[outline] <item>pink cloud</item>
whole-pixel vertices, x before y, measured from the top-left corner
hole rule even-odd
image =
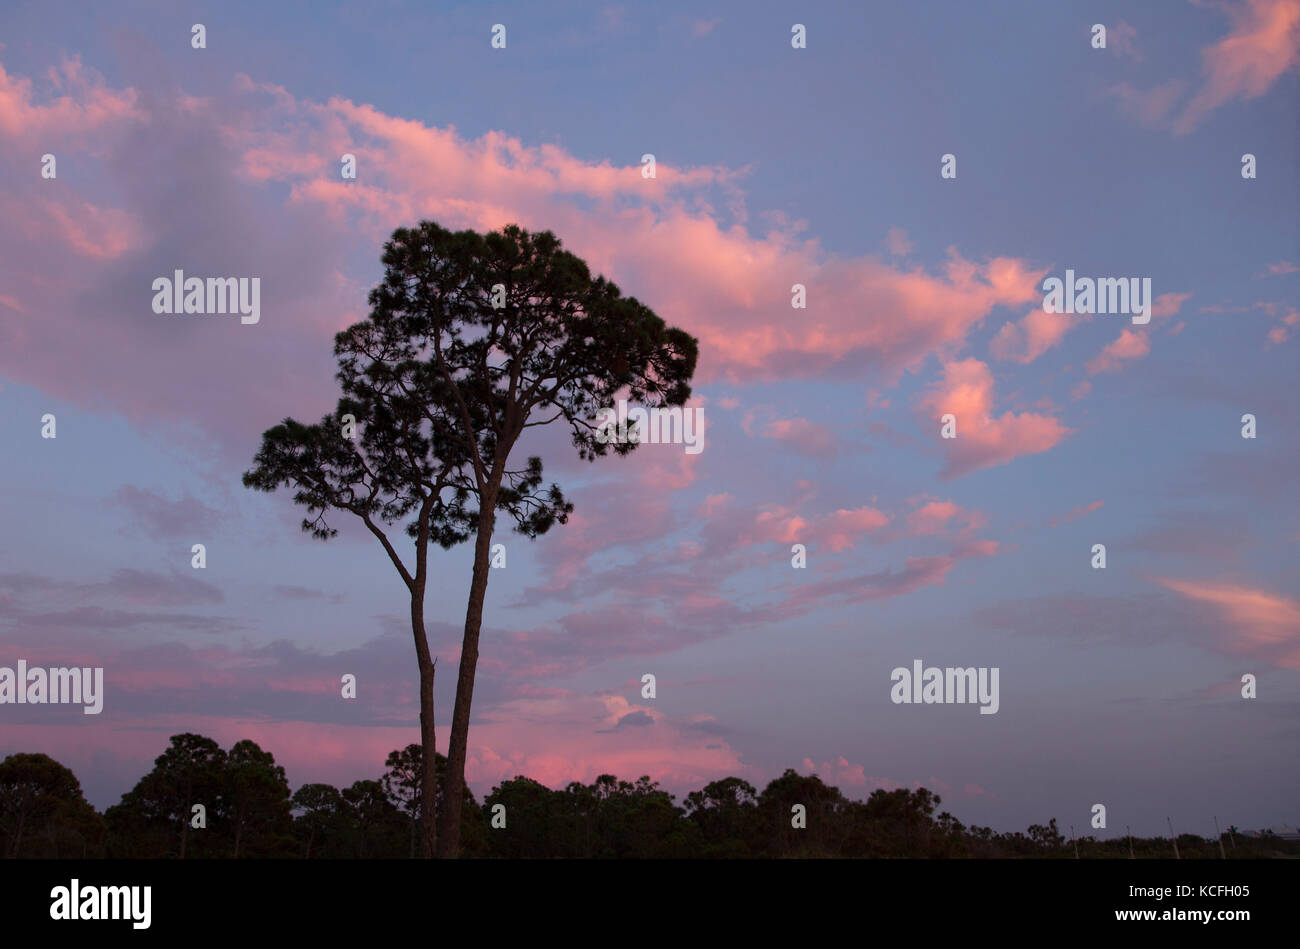
[[[59,233],[61,240],[78,253],[88,257],[106,260],[112,260],[139,246],[142,240],[141,230],[131,214],[118,209],[97,207],[85,201],[74,207],[67,207],[49,200],[45,205],[46,218]]]
[[[800,418],[779,419],[769,422],[761,431],[761,436],[787,444],[803,455],[824,459],[833,457],[838,451],[839,443],[834,431],[827,425]]]
[[[1184,293],[1167,293],[1158,295],[1153,302],[1151,313],[1152,318],[1157,319],[1178,314],[1183,304],[1193,295],[1189,292]]]
[[[1029,312],[1017,323],[1007,322],[990,343],[990,351],[997,359],[1008,359],[1024,364],[1031,362],[1049,349],[1057,345],[1072,326],[1073,321],[1058,314],[1049,313],[1038,307]]]
[[[957,347],[996,306],[1019,306],[1034,300],[1043,272],[1015,257],[968,261],[955,248],[935,271],[891,266],[874,257],[835,258],[778,215],[762,233],[721,221],[700,197],[710,188],[744,204],[737,185],[747,170],[658,164],[656,179],[642,178],[640,165],[582,161],[555,145],[530,146],[497,130],[472,139],[336,97],[323,102],[302,101],[280,87],[237,76],[232,94],[198,98],[179,91],[141,102],[132,90],[112,91],[74,63],[64,67],[62,95],[49,104],[36,104],[27,80],[0,74],[0,139],[12,146],[16,130],[45,124],[70,129],[103,126],[95,147],[133,155],[157,152],[139,139],[142,127],[167,126],[166,148],[206,157],[198,165],[158,153],[154,162],[112,164],[124,205],[113,208],[82,196],[52,213],[45,233],[14,235],[3,246],[15,276],[5,295],[13,300],[43,299],[44,319],[0,328],[0,369],[53,395],[124,412],[131,420],[193,425],[241,458],[264,424],[265,405],[277,405],[276,415],[314,416],[331,402],[332,384],[317,363],[334,333],[364,314],[365,285],[350,274],[358,254],[372,255],[393,226],[431,216],[449,227],[490,228],[512,221],[557,232],[571,249],[632,293],[653,289],[655,308],[702,340],[697,381],[783,379],[876,369],[894,375]],[[147,320],[149,280],[180,265],[280,275],[263,283],[263,322],[253,329],[216,321]],[[170,169],[168,186],[219,207],[217,234],[180,229],[176,217],[152,201],[158,166]],[[115,265],[116,286],[142,289],[102,298],[103,273],[86,266],[71,278],[48,270],[69,251]],[[212,380],[238,378],[245,382],[216,399],[172,353],[181,345],[202,347]],[[825,455],[832,446],[825,430],[794,421],[770,433]],[[130,382],[137,374],[98,359],[107,350],[134,354],[152,375],[148,394]],[[336,156],[348,151],[358,155],[359,180],[341,181],[332,162],[307,156]],[[790,319],[790,286],[809,287],[809,310]],[[266,210],[267,184],[286,186],[288,202]],[[94,295],[102,316],[88,326],[83,317],[86,295]],[[229,248],[220,264],[210,264],[212,246]],[[892,314],[889,319],[860,319],[863,312]]]
[[[1118,371],[1128,362],[1145,357],[1150,351],[1150,339],[1147,331],[1125,328],[1117,338],[1109,344],[1085,366],[1088,373],[1093,375]],[[1179,313],[1183,304],[1191,297],[1192,293],[1166,293],[1156,297],[1152,304],[1150,317],[1162,320]],[[1176,327],[1173,331],[1174,336],[1181,330]]]
[[[1144,357],[1150,352],[1150,344],[1147,334],[1125,328],[1118,338],[1106,346],[1098,356],[1088,362],[1085,367],[1090,374],[1095,374],[1118,371],[1126,362]]]
[[[967,540],[958,540],[953,549],[953,556],[958,559],[966,559],[978,557],[992,557],[997,555],[1003,547],[999,542],[987,539],[971,539]]]
[[[967,511],[953,501],[930,501],[908,514],[907,525],[910,533],[915,536],[941,533],[956,521],[967,529],[983,526],[987,519],[978,512]]]
[[[1300,309],[1293,308],[1283,317],[1281,325],[1272,328],[1267,335],[1271,345],[1279,345],[1285,342],[1289,337],[1289,328],[1300,323]],[[1272,316],[1274,311],[1270,309],[1269,312]]]
[[[539,592],[553,593],[565,589],[577,579],[589,573],[589,561],[598,553],[622,545],[647,544],[663,537],[675,528],[675,520],[670,516],[669,493],[661,489],[641,492],[630,491],[622,505],[616,505],[606,498],[590,496],[584,510],[574,512],[562,531],[550,542],[546,567],[549,581]]]
[[[264,181],[281,178],[322,174],[328,166],[333,170],[330,162],[321,155],[299,154],[279,148],[250,147],[243,151],[240,173],[251,180]],[[327,184],[318,181],[317,186]]]
[[[696,721],[689,719],[675,720],[651,707],[634,705],[620,696],[567,695],[517,699],[498,706],[476,723],[471,733],[467,777],[483,790],[522,773],[550,787],[561,787],[573,780],[589,782],[603,772],[625,777],[647,775],[674,789],[696,788],[725,775],[759,777],[753,768],[742,763],[739,754],[712,730],[694,728]],[[628,727],[619,724],[626,716],[638,712],[654,720],[652,724]]]
[[[907,256],[915,246],[904,229],[897,227],[891,227],[886,234],[885,245],[890,254],[897,256]]]
[[[867,776],[863,765],[850,763],[842,754],[834,760],[817,765],[811,758],[804,757],[802,767],[810,773],[815,775],[828,785],[842,790],[851,789],[858,792],[858,796],[866,797],[869,792],[876,789],[891,790],[906,786],[900,782],[891,779]]]
[[[977,545],[961,552],[959,556],[907,557],[901,570],[887,569],[872,573],[847,575],[826,581],[804,584],[796,588],[787,603],[768,611],[768,618],[773,620],[799,615],[811,608],[823,606],[832,601],[847,604],[863,603],[906,595],[927,587],[942,585],[961,557],[990,556],[997,552],[986,545]]]
[[[865,506],[851,510],[843,509],[809,521],[785,509],[776,509],[760,512],[755,519],[752,536],[757,539],[775,541],[785,544],[802,543],[806,545],[824,544],[835,553],[851,548],[864,536],[880,529],[889,523],[889,517],[875,508]]]
[[[325,107],[284,102],[285,92],[243,80],[246,90],[272,93],[273,102],[293,114],[322,115],[353,132],[319,148],[342,148],[352,136],[366,139],[374,185],[318,179],[291,181],[295,200],[343,206],[378,224],[399,217],[435,216],[460,226],[495,227],[515,219],[526,226],[550,225],[598,269],[622,281],[657,287],[663,311],[676,313],[702,341],[702,378],[721,373],[737,380],[815,373],[831,366],[876,363],[895,369],[914,364],[937,346],[958,342],[993,306],[1032,300],[1040,273],[1009,257],[972,265],[954,251],[944,274],[932,277],[919,270],[899,271],[871,258],[832,260],[788,226],[757,237],[739,226],[726,227],[678,199],[681,189],[715,185],[731,187],[741,173],[720,169],[677,169],[660,164],[656,180],[642,179],[639,167],[584,163],[551,146],[532,148],[497,132],[466,142],[453,132],[387,116],[372,108],[333,98]],[[607,201],[622,195],[641,204],[603,208],[598,219],[554,200],[570,193]],[[812,303],[796,328],[789,320],[790,286],[806,284]],[[863,310],[899,312],[901,319],[863,322],[852,315]],[[266,157],[262,134],[256,144],[260,168],[276,166]],[[311,149],[295,144],[294,156]]]
[[[1203,69],[1206,77],[1204,86],[1190,101],[1174,124],[1174,130],[1181,135],[1188,132],[1210,112],[1233,98],[1250,99],[1263,95],[1280,77],[1300,62],[1300,0],[1247,0],[1242,5],[1225,8],[1233,22],[1232,29],[1224,39],[1202,51]]]
[[[1146,127],[1159,127],[1173,110],[1185,87],[1181,81],[1169,80],[1143,92],[1127,82],[1120,82],[1110,87],[1107,91],[1109,95],[1118,100],[1120,110]]]
[[[722,511],[733,498],[729,493],[709,494],[705,500],[696,509],[696,516],[702,519],[707,519],[715,516]]]
[[[1136,43],[1137,29],[1123,20],[1119,20],[1114,26],[1109,29],[1107,37],[1108,48],[1114,50],[1117,55],[1128,57],[1136,61],[1141,61],[1143,57]]]
[[[1223,652],[1262,660],[1283,668],[1300,670],[1300,602],[1288,597],[1243,585],[1200,580],[1190,581],[1155,577],[1154,582],[1183,596],[1209,605],[1218,611],[1227,628],[1223,637],[1215,646]]]
[[[988,365],[974,358],[944,363],[943,379],[931,387],[919,400],[919,405],[928,412],[927,425],[933,424],[937,439],[940,416],[950,413],[956,417],[957,438],[941,440],[948,459],[939,476],[946,480],[983,468],[1005,464],[1017,457],[1048,451],[1071,432],[1052,416],[1042,414],[1006,412],[996,418],[993,414],[994,385]]]
[[[1075,508],[1063,515],[1052,519],[1049,525],[1051,527],[1056,527],[1061,524],[1066,523],[1093,512],[1104,506],[1104,501],[1098,500],[1085,505]]]
[[[138,96],[133,89],[116,91],[106,88],[101,75],[83,66],[78,58],[63,60],[58,67],[49,71],[48,79],[53,89],[63,93],[42,104],[36,103],[31,80],[10,75],[0,64],[0,136],[28,141],[40,140],[53,143],[80,138],[101,128],[139,120],[144,116],[136,107]]]

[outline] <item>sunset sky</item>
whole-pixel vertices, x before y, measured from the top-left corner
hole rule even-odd
[[[503,532],[509,565],[490,574],[466,777],[478,796],[519,773],[549,784],[648,774],[679,795],[729,774],[761,786],[790,766],[863,798],[876,788],[929,786],[961,821],[1014,830],[1051,819],[1100,836],[1186,832],[1300,822],[1300,684],[1299,137],[1300,0],[932,3],[123,3],[107,8],[42,0],[4,4],[0,29],[0,664],[104,666],[107,695],[99,717],[72,706],[0,705],[0,754],[43,751],[72,768],[97,808],[116,803],[178,731],[257,741],[285,766],[291,784],[379,777],[387,751],[419,740],[415,661],[403,584],[372,537],[340,515],[329,544],[303,535],[289,491],[263,496],[240,486],[264,430],[288,415],[312,422],[335,407],[333,333],[365,317],[386,236],[426,218],[453,229],[548,228],[594,269],[701,341],[693,402],[707,419],[704,452],[647,444],[628,457],[581,462],[558,425],[525,443],[577,504],[571,522],[533,543]],[[472,552],[437,552],[427,611],[437,657],[438,746],[445,752]],[[198,276],[261,276],[261,320],[154,314],[151,281],[179,269]],[[1043,313],[1041,282],[1068,269],[1089,277],[1150,277],[1156,304],[1151,320]],[[891,669],[925,664],[1000,668],[1000,709],[890,703]],[[1092,804],[1107,805],[1109,829],[1087,829]],[[957,415],[958,438],[939,438],[941,414]],[[358,700],[340,698],[342,674],[358,676]],[[342,154],[357,155],[357,181],[340,179]],[[1091,47],[1091,24],[1108,26],[1107,49]],[[206,544],[207,569],[190,568],[193,543]],[[808,546],[808,569],[791,568],[794,543]],[[792,284],[807,285],[807,309],[791,308]],[[490,48],[492,24],[507,26],[507,48]],[[807,49],[790,47],[793,23],[807,26]],[[642,674],[657,676],[657,698],[641,699]],[[1258,677],[1258,699],[1240,697],[1245,673]],[[57,156],[57,179],[40,177],[43,154]],[[41,438],[43,414],[57,416],[57,439]],[[956,155],[957,178],[940,178],[943,154]],[[206,25],[206,49],[190,47],[193,23]],[[1107,569],[1089,566],[1096,543],[1107,545]],[[1245,413],[1257,417],[1258,438],[1240,437]],[[1256,156],[1257,179],[1242,179],[1244,153]]]

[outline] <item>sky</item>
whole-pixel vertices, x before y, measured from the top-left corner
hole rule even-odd
[[[477,795],[520,773],[550,785],[647,774],[678,795],[730,774],[760,786],[792,767],[862,799],[878,788],[928,786],[960,821],[1012,831],[1053,818],[1099,837],[1180,832],[1300,823],[1300,626],[1297,373],[1300,338],[1299,134],[1300,0],[857,4],[850,3],[80,4],[45,0],[4,4],[0,36],[0,665],[104,667],[105,706],[0,705],[0,754],[43,751],[73,769],[96,807],[115,804],[178,732],[256,741],[285,766],[292,786],[379,777],[387,751],[419,740],[415,664],[403,585],[373,537],[349,523],[327,544],[303,535],[290,495],[242,488],[262,431],[288,416],[314,421],[335,406],[333,334],[365,317],[386,237],[421,220],[484,231],[513,223],[544,231],[701,344],[691,406],[706,419],[704,451],[655,444],[586,464],[556,425],[533,430],[518,454],[537,453],[577,506],[570,522],[533,542],[502,532],[508,563],[490,574],[466,773]],[[436,551],[428,601],[440,749],[445,751],[472,552]],[[261,277],[261,320],[154,314],[151,283],[174,272]],[[1151,319],[1044,312],[1044,281],[1076,275],[1151,279]],[[924,665],[999,669],[1000,705],[893,703],[892,671]],[[1107,829],[1089,827],[1095,803],[1107,807]],[[356,155],[356,180],[341,178],[342,155]],[[342,675],[357,676],[356,700],[341,697]],[[942,415],[956,416],[957,438],[941,437]]]

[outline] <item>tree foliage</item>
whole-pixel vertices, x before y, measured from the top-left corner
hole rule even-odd
[[[505,859],[835,858],[1073,858],[1074,853],[1052,819],[1017,833],[964,825],[947,811],[935,813],[942,800],[926,788],[876,789],[865,800],[853,799],[816,777],[787,770],[760,791],[740,777],[725,777],[687,794],[681,804],[647,775],[630,782],[609,774],[553,789],[522,775],[498,783],[480,806],[468,790],[464,791],[461,833],[464,856]],[[283,769],[252,741],[239,741],[227,752],[202,735],[175,735],[150,772],[101,818],[83,798],[74,774],[43,754],[14,754],[0,762],[0,851],[3,857],[171,857],[199,858],[404,859],[412,857],[412,829],[420,818],[423,764],[420,744],[393,750],[379,779],[361,779],[342,789],[323,783],[305,784],[290,796]],[[1247,836],[1230,826],[1229,858],[1300,857],[1300,843],[1264,833]],[[1081,858],[1129,858],[1128,837],[1099,840],[1089,836],[1076,840]],[[1183,859],[1220,859],[1218,841],[1182,833],[1176,843]],[[187,804],[197,794],[218,802],[205,829],[189,828]],[[1171,840],[1134,838],[1130,843],[1137,858],[1171,858]],[[791,826],[791,807],[805,807],[806,827]],[[494,810],[505,822],[493,825]]]

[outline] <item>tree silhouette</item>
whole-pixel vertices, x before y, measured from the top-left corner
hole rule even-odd
[[[725,777],[687,794],[683,807],[646,775],[633,782],[607,774],[554,791],[522,774],[493,788],[481,810],[466,790],[462,825],[463,855],[502,858],[697,858],[701,857],[996,858],[1062,859],[1072,854],[1053,819],[1022,832],[1001,833],[979,826],[966,827],[949,812],[934,813],[941,799],[925,788],[876,789],[866,801],[851,799],[816,777],[787,770],[760,792],[741,778]],[[210,738],[176,735],[151,772],[108,813],[107,847],[99,846],[103,823],[83,796],[73,772],[42,754],[14,754],[0,763],[0,857],[54,858],[179,856],[176,821],[188,816],[187,801],[218,800],[211,829],[189,833],[188,857],[266,858],[285,855],[291,842],[285,826],[283,771],[252,741],[240,741],[225,754]],[[326,784],[305,784],[292,796],[293,833],[303,858],[391,859],[411,856],[412,795],[422,794],[422,746],[413,744],[390,754],[381,780],[361,780],[342,790]],[[1125,836],[1111,839],[1078,838],[1090,857],[1127,859],[1130,854],[1165,859],[1170,848],[1167,838],[1142,839]],[[1266,832],[1240,840],[1232,858],[1300,858],[1300,842]],[[1187,833],[1177,838],[1184,859],[1221,859],[1215,841]],[[790,827],[791,806],[804,804],[808,820],[805,828]],[[504,805],[508,820],[488,830],[493,806]],[[436,763],[441,774],[447,760],[440,754]]]
[[[1052,818],[1046,826],[1034,824],[1029,826],[1027,832],[1029,839],[1045,851],[1053,852],[1061,849],[1065,845],[1066,839],[1058,830],[1056,819]]]
[[[356,516],[379,541],[407,590],[419,675],[421,742],[426,753],[421,779],[423,797],[436,802],[435,740],[433,695],[435,662],[430,652],[424,618],[428,547],[434,541],[447,548],[468,538],[470,521],[464,505],[461,444],[444,438],[445,426],[436,423],[447,399],[444,384],[429,370],[423,331],[410,321],[390,318],[386,310],[376,305],[369,319],[336,335],[334,351],[340,367],[337,377],[343,393],[333,414],[310,426],[289,418],[265,432],[252,469],[243,475],[243,485],[268,492],[283,486],[295,487],[294,502],[308,509],[301,528],[324,541],[337,534],[327,518],[336,509]],[[414,544],[414,565],[409,568],[385,528],[410,518],[405,531]],[[422,818],[421,854],[428,858],[436,852],[435,808],[429,808]],[[379,298],[378,288],[369,295],[373,306]]]
[[[313,855],[313,847],[318,838],[336,844],[345,834],[346,822],[345,803],[339,790],[331,785],[319,783],[302,785],[293,795],[291,801],[292,810],[301,812],[295,819],[295,827],[300,837],[305,834],[304,859],[310,859]],[[338,856],[338,852],[326,844],[330,856]]]
[[[247,852],[249,837],[253,842],[253,849],[263,855],[270,855],[284,848],[291,838],[291,801],[284,767],[276,765],[272,754],[263,750],[253,741],[245,739],[236,743],[227,754],[221,782],[220,814],[229,827],[233,855],[236,859]]]
[[[0,856],[15,858],[22,856],[34,857],[87,856],[90,850],[99,846],[104,834],[103,820],[84,798],[79,782],[72,771],[45,755],[20,753],[8,756],[0,764]]]
[[[732,776],[706,785],[702,790],[688,793],[685,802],[689,817],[700,829],[705,843],[706,857],[737,858],[751,856],[751,848],[756,842],[758,813],[756,789],[746,781]]]
[[[211,818],[217,810],[226,755],[214,740],[192,733],[171,736],[169,748],[156,759],[154,768],[105,815],[112,835],[127,846],[132,855],[140,855],[139,848],[142,844],[147,848],[145,854],[152,857],[174,855],[184,860],[190,852],[191,809],[194,804],[203,804]],[[206,842],[201,849],[207,853],[214,844]]]
[[[452,232],[426,220],[417,227],[397,229],[384,248],[385,279],[370,293],[370,318],[339,333],[334,344],[343,396],[334,415],[308,427],[289,419],[267,432],[244,485],[269,491],[288,484],[298,488],[293,499],[317,516],[303,520],[303,528],[324,540],[336,533],[325,520],[331,509],[350,511],[379,539],[410,593],[412,624],[420,670],[424,800],[436,800],[433,670],[423,619],[429,541],[448,547],[474,536],[475,548],[449,743],[445,806],[436,834],[431,807],[423,815],[423,853],[458,856],[469,723],[493,533],[498,510],[513,520],[515,531],[533,539],[567,518],[573,507],[554,483],[543,492],[542,460],[535,456],[512,468],[511,454],[526,429],[558,421],[567,424],[581,459],[632,451],[637,441],[609,441],[594,419],[618,395],[649,408],[684,405],[697,359],[697,342],[591,271],[550,232],[532,234],[514,225],[483,235],[470,231]],[[415,570],[409,570],[381,526],[413,516],[406,529],[416,545]],[[358,438],[343,437],[345,414],[360,422]]]
[[[400,812],[387,797],[380,782],[372,780],[359,780],[341,792],[354,838],[354,856],[360,859],[393,856],[402,853],[401,842],[405,834],[405,822]]]
[[[415,857],[415,832],[421,820],[423,800],[422,790],[423,752],[420,744],[410,744],[403,749],[390,752],[385,763],[386,771],[380,781],[386,795],[396,808],[408,818],[410,830],[410,856]],[[463,803],[469,806],[462,809],[462,835],[472,836],[474,845],[469,850],[477,855],[486,851],[482,820],[483,816],[478,808],[471,791],[466,787],[462,791]],[[442,800],[446,787],[444,779],[448,759],[439,753],[436,757],[436,769],[438,777],[438,796],[436,812],[442,813]]]
[[[825,785],[817,775],[802,776],[792,769],[786,769],[782,775],[770,782],[757,799],[762,831],[770,841],[769,853],[778,856],[809,856],[824,853],[831,845],[835,824],[840,823],[849,803],[837,788]],[[804,829],[792,828],[792,807],[801,804],[805,809],[807,825]]]
[[[387,770],[381,779],[381,784],[389,800],[406,815],[410,823],[410,857],[414,858],[416,854],[416,831],[420,818],[422,798],[422,779],[423,771],[421,746],[412,744],[401,750],[395,750],[389,754],[385,764]]]
[[[507,818],[506,826],[491,831],[492,856],[508,858],[543,859],[578,856],[575,845],[578,839],[577,816],[563,792],[554,791],[534,780],[521,775],[497,785],[485,799],[484,809],[490,817],[493,806],[499,804],[505,806]]]
[[[942,799],[923,787],[910,792],[907,788],[897,788],[892,790],[878,789],[871,794],[864,806],[864,817],[871,822],[876,833],[894,852],[888,855],[915,857],[928,855],[933,812]]]

